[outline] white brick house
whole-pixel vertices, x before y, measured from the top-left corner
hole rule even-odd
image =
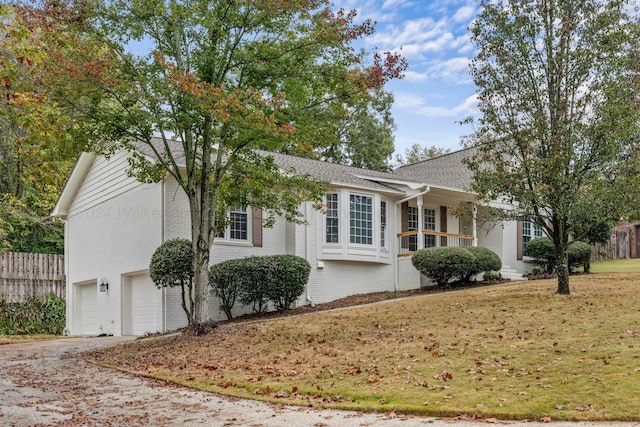
[[[263,228],[261,210],[254,208],[238,209],[232,213],[234,220],[221,238],[216,238],[211,253],[211,263],[254,255],[295,254],[308,260],[313,268],[305,292],[296,304],[321,303],[355,294],[412,289],[421,286],[421,277],[411,264],[411,252],[426,246],[484,246],[496,252],[503,259],[503,276],[519,278],[524,271],[521,252],[524,227],[513,222],[486,230],[473,219],[461,220],[452,211],[461,206],[475,206],[476,197],[468,191],[471,174],[461,162],[469,150],[464,150],[399,168],[391,174],[272,153],[276,163],[284,170],[292,169],[332,183],[326,197],[326,213],[314,210],[309,202],[299,207],[306,219],[305,225],[288,223],[280,217],[272,228]],[[157,184],[143,184],[128,176],[127,153],[123,151],[106,158],[85,153],[81,155],[52,214],[65,220],[65,254],[67,278],[67,328],[70,335],[141,335],[147,332],[171,330],[186,325],[178,288],[158,290],[149,279],[148,268],[151,255],[163,241],[177,237],[190,238],[190,220],[186,196],[176,182],[169,179]],[[210,316],[216,320],[226,319],[215,297],[210,298]]]

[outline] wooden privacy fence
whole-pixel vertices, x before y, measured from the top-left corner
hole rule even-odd
[[[46,297],[50,292],[60,297],[65,297],[65,286],[66,282],[64,268],[64,255],[48,254],[14,253],[5,252],[0,254],[0,298],[12,302],[21,302],[30,296]]]
[[[627,229],[623,229],[621,230],[614,230],[608,243],[604,244],[594,244],[592,251],[592,262],[597,261],[620,259],[626,259],[631,258],[631,230]]]

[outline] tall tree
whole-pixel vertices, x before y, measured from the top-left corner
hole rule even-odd
[[[394,160],[397,166],[415,163],[426,160],[446,154],[450,152],[450,149],[446,148],[438,147],[434,145],[428,146],[423,146],[415,142],[411,147],[405,149],[404,156],[400,154],[396,154]]]
[[[391,113],[391,108],[394,100],[393,93],[380,89],[370,93],[364,92],[352,106],[348,107],[347,114],[338,122],[337,134],[317,148],[321,158],[334,163],[339,163],[372,170],[388,171],[390,167],[389,162],[394,151],[394,132],[396,128],[395,122]]]
[[[49,216],[77,156],[82,150],[82,138],[76,138],[77,121],[71,116],[71,110],[64,107],[64,97],[70,94],[79,98],[84,91],[68,73],[59,73],[61,61],[80,69],[84,64],[99,57],[95,45],[75,31],[68,31],[69,23],[75,21],[79,12],[61,5],[47,4],[40,9],[20,4],[0,6],[0,146],[0,250],[35,252],[63,252],[63,223]]]
[[[373,32],[372,22],[354,23],[355,12],[332,11],[329,0],[222,0],[116,0],[103,3],[84,19],[97,29],[90,35],[109,42],[114,60],[93,61],[90,72],[79,75],[80,84],[99,94],[98,102],[76,104],[76,111],[89,121],[94,150],[125,148],[134,151],[130,171],[142,181],[155,181],[170,176],[182,187],[189,201],[194,262],[194,309],[191,330],[201,334],[209,320],[207,279],[211,245],[216,233],[216,223],[232,206],[262,206],[269,224],[280,214],[293,221],[299,220],[299,204],[306,200],[319,201],[324,186],[309,177],[279,170],[269,155],[253,149],[296,152],[314,151],[325,133],[342,123],[351,107],[389,80],[398,77],[407,64],[397,56],[376,54],[371,60],[351,47],[354,41]],[[151,164],[144,152],[153,152],[157,161]]]
[[[635,17],[627,15],[627,1],[573,0],[513,0],[501,1],[483,0],[481,12],[471,28],[471,37],[478,50],[471,63],[471,73],[479,91],[479,108],[482,114],[472,140],[478,147],[478,155],[468,163],[475,174],[474,189],[486,200],[504,199],[515,206],[514,211],[502,212],[506,217],[530,220],[541,226],[553,241],[556,253],[559,294],[570,294],[567,260],[567,248],[571,239],[579,240],[594,228],[617,220],[636,209],[639,192],[638,88],[638,24]]]

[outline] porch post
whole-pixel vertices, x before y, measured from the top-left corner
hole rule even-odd
[[[417,247],[419,249],[424,249],[424,236],[422,232],[424,228],[423,200],[423,196],[421,195],[416,198],[417,203],[418,215],[418,224]]]
[[[472,244],[473,248],[478,246],[477,227],[477,206],[474,202],[472,209],[472,231],[473,239]]]

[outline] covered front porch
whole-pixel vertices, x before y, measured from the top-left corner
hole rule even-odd
[[[461,247],[478,246],[477,225],[477,208],[470,194],[446,189],[430,188],[428,190],[401,200],[396,203],[400,210],[400,232],[396,234],[397,241],[396,245],[398,257],[409,257],[416,251],[424,248],[448,246]]]
[[[471,194],[459,191],[448,189],[428,187],[425,191],[405,198],[396,202],[399,212],[400,223],[396,237],[396,290],[406,290],[431,285],[413,266],[410,258],[416,251],[424,248],[448,246],[453,247],[467,247],[478,246],[477,213],[477,207]]]
[[[403,257],[410,256],[419,249],[443,246],[468,247],[477,246],[477,238],[472,235],[457,234],[442,232],[427,230],[415,230],[411,231],[403,232],[397,234],[398,242],[398,257]]]

